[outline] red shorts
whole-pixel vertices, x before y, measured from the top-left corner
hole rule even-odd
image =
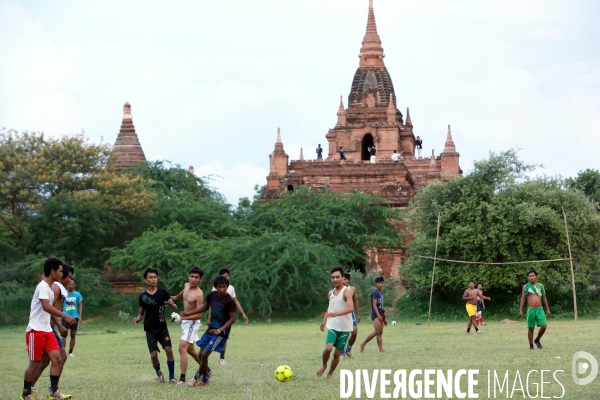
[[[31,330],[26,333],[26,342],[28,349],[29,361],[41,361],[43,355],[55,350],[58,351],[59,347],[53,332],[47,332]]]

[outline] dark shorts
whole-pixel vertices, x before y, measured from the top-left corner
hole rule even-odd
[[[80,319],[79,318],[75,318],[75,320],[78,322],[74,323],[76,324],[70,325],[64,320],[62,320],[62,326],[69,330],[76,331],[78,330],[79,323]]]
[[[483,305],[481,300],[477,300],[477,311],[482,311],[483,307]]]
[[[382,316],[384,321],[386,320],[386,318],[384,310],[383,311],[379,311],[380,315]],[[377,316],[376,314],[372,314],[371,317],[372,320],[374,320],[378,317]]]
[[[208,351],[221,353],[227,341],[227,339],[223,337],[219,336],[214,336],[207,333],[204,333],[199,341],[195,343],[201,348]]]
[[[56,339],[59,349],[62,348],[64,348],[64,345],[56,330],[56,328],[54,325],[52,328],[52,331]]]
[[[159,342],[164,349],[168,347],[172,346],[170,335],[167,327],[159,329],[153,330],[145,330],[148,348],[150,352],[159,351],[158,344]]]

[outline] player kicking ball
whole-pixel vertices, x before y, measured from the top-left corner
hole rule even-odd
[[[206,296],[204,304],[193,310],[181,312],[182,321],[195,317],[211,308],[211,319],[207,330],[197,344],[201,349],[199,354],[200,358],[200,364],[199,377],[193,382],[192,386],[207,386],[211,383],[208,365],[208,358],[213,351],[221,352],[227,342],[231,327],[236,319],[236,304],[232,297],[226,292],[230,281],[225,277],[220,275],[215,278],[214,283],[215,291],[211,292]]]
[[[483,295],[482,291],[475,288],[475,283],[472,279],[469,283],[469,288],[465,290],[463,295],[462,300],[466,301],[466,310],[468,314],[469,318],[466,333],[469,334],[471,333],[471,328],[473,325],[477,334],[481,333],[477,326],[477,301],[478,297],[484,300],[492,301],[490,300],[492,299]]]
[[[191,319],[183,320],[181,324],[182,334],[180,341],[179,348],[181,360],[180,364],[181,370],[180,378],[178,384],[181,385],[185,384],[188,364],[188,353],[200,366],[200,359],[198,354],[195,350],[194,345],[198,340],[198,331],[201,326],[201,321],[202,313],[187,317]],[[172,297],[173,301],[177,300],[183,296],[184,311],[190,311],[195,309],[203,304],[203,292],[198,286],[204,274],[203,270],[196,266],[189,269],[188,281],[185,285],[183,290],[177,295]]]
[[[528,271],[528,283],[524,285],[520,305],[519,316],[523,316],[523,308],[526,299],[528,308],[527,313],[528,338],[530,346],[530,350],[534,350],[533,344],[535,343],[538,349],[543,349],[540,339],[545,333],[547,326],[547,321],[546,317],[551,314],[548,303],[544,286],[537,282],[538,273],[534,270]],[[535,325],[539,326],[538,336],[533,340]],[[546,310],[545,315],[542,306],[542,303]]]
[[[341,353],[345,348],[352,331],[352,319],[351,314],[353,310],[353,299],[354,289],[344,286],[343,275],[344,272],[342,267],[336,267],[331,270],[330,275],[334,289],[328,292],[329,306],[320,327],[321,331],[324,331],[324,327],[327,327],[326,345],[322,355],[322,366],[317,372],[317,377],[321,377],[327,368],[327,364],[333,349],[335,348],[334,356],[326,379],[331,379],[340,359]]]
[[[143,319],[147,342],[152,364],[156,372],[158,382],[162,383],[165,382],[163,374],[161,370],[158,355],[159,350],[158,344],[159,342],[167,354],[167,363],[169,371],[169,381],[176,384],[178,382],[174,377],[174,368],[175,364],[170,336],[164,314],[165,304],[176,310],[177,308],[166,289],[157,288],[158,280],[158,270],[151,268],[147,268],[143,275],[148,289],[139,295],[139,314],[133,320],[135,325]]]

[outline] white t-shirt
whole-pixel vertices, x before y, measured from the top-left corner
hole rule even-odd
[[[233,298],[235,298],[236,297],[234,287],[231,285],[229,285],[227,289],[227,293]],[[216,291],[216,288],[213,287],[212,291]]]
[[[399,154],[395,153],[393,153],[391,157],[392,161],[396,161],[396,163],[399,159]]]
[[[52,305],[54,301],[54,294],[50,286],[43,280],[37,285],[37,286],[32,299],[29,323],[27,327],[26,332],[33,330],[45,332],[51,332],[52,330],[50,323],[51,315],[43,309],[41,300],[45,299],[49,301],[50,305]]]

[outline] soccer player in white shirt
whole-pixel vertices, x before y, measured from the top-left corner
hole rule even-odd
[[[28,349],[29,365],[25,372],[24,379],[24,385],[21,400],[32,400],[36,398],[31,389],[34,374],[38,368],[44,354],[48,356],[52,364],[50,369],[51,389],[47,394],[48,399],[67,399],[71,397],[61,394],[58,390],[58,384],[60,376],[60,354],[58,344],[50,324],[51,316],[61,317],[70,324],[74,324],[75,320],[52,306],[54,299],[54,294],[52,290],[52,284],[62,278],[62,261],[55,258],[48,258],[44,264],[44,278],[37,286],[32,299],[29,323],[26,330],[26,342]]]

